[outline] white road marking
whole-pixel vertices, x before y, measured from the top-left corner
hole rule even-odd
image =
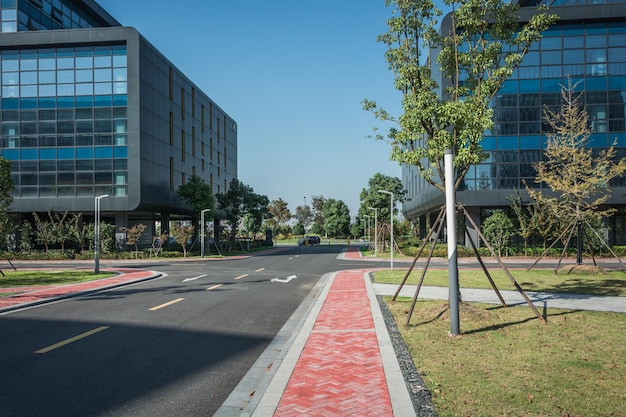
[[[187,282],[196,280],[203,277],[207,276],[207,274],[202,274],[204,275],[200,275],[195,277],[184,279],[183,282]]]
[[[292,275],[284,279],[279,278],[275,278],[270,281],[272,282],[287,283],[291,281],[292,280],[297,278],[296,275]]]

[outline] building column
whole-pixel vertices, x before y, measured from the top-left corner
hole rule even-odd
[[[425,215],[420,217],[419,218],[419,237],[421,240],[425,239],[425,238],[427,234],[427,219]]]

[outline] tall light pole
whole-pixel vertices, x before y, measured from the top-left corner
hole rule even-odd
[[[378,209],[373,207],[368,207],[368,209],[373,210],[374,210],[375,214],[374,219],[375,217],[375,257],[377,257],[377,243],[378,239],[377,232],[377,213]]]
[[[370,230],[371,232],[371,220],[370,222],[371,217],[368,215],[364,215],[362,216],[366,218],[366,226],[368,245],[371,239],[370,234],[371,236]]]
[[[95,197],[95,214],[94,237],[94,260],[95,262],[94,273],[97,274],[99,273],[100,243],[100,211],[101,199],[109,197],[109,194],[103,194]]]
[[[303,222],[304,235],[306,235],[306,224],[307,220],[306,205],[306,196],[304,196],[304,205],[303,209],[304,223]]]
[[[390,236],[390,245],[391,251],[390,268],[393,272],[394,251],[393,242],[394,242],[393,235],[393,216],[394,202],[393,193],[385,190],[379,190],[380,193],[388,194],[390,197],[390,221],[391,225]]]
[[[204,213],[207,212],[211,211],[211,209],[205,209],[201,210],[201,258],[204,257],[205,249],[205,232],[204,234],[205,228]]]
[[[363,239],[365,240],[366,228],[366,223],[365,219],[361,219],[361,221],[364,227],[363,235]]]

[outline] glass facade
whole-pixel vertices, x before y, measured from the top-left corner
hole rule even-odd
[[[0,0],[0,13],[2,24],[1,29],[2,33],[22,31],[87,28],[102,26],[91,16],[70,0]]]
[[[2,51],[0,58],[1,76],[1,107],[0,112],[2,156],[11,162],[13,180],[16,186],[12,196],[24,198],[55,197],[61,198],[88,197],[101,194],[125,197],[128,193],[127,85],[127,51],[125,45],[94,46],[70,48],[46,48]]]
[[[596,149],[606,148],[614,143],[619,157],[626,156],[626,26],[622,23],[582,23],[578,24],[557,24],[544,33],[544,38],[528,52],[521,65],[505,83],[492,103],[494,111],[494,129],[485,134],[483,146],[490,154],[489,159],[471,169],[465,179],[464,190],[522,189],[524,180],[529,186],[540,186],[534,183],[535,170],[532,166],[542,158],[542,149],[545,145],[544,106],[558,111],[561,104],[561,86],[566,85],[568,75],[576,84],[576,91],[581,92],[590,121],[591,135],[588,145]],[[624,177],[615,180],[612,186],[626,186]]]

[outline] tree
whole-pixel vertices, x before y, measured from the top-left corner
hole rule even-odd
[[[348,236],[350,232],[350,214],[347,205],[341,200],[327,199],[324,204],[323,208],[322,208],[324,220],[324,229],[329,236],[344,238]]]
[[[209,215],[204,215],[209,217],[213,215],[215,207],[215,198],[212,193],[210,185],[205,183],[203,179],[196,175],[192,175],[186,183],[179,186],[177,193],[179,197],[193,208],[195,217],[199,219],[201,210],[210,209]]]
[[[489,104],[504,82],[520,63],[531,45],[541,38],[541,32],[556,20],[556,15],[541,12],[519,27],[518,3],[501,0],[452,0],[444,2],[451,8],[449,32],[439,34],[436,29],[441,12],[431,0],[386,0],[387,6],[393,6],[392,17],[388,20],[389,32],[379,36],[378,40],[387,46],[386,59],[394,75],[396,88],[402,93],[402,114],[398,117],[393,116],[370,100],[363,100],[364,109],[373,112],[377,119],[395,124],[385,136],[377,133],[376,138],[389,141],[392,149],[391,158],[399,162],[415,166],[422,177],[433,186],[445,192],[444,152],[448,149],[454,150],[455,190],[459,187],[470,167],[484,160],[488,155],[481,146],[483,132],[493,127],[492,110]],[[449,82],[442,86],[433,75],[431,64],[439,66],[442,74]],[[438,55],[431,58],[430,53],[438,50]]]
[[[35,240],[38,244],[43,244],[45,248],[45,252],[47,253],[49,249],[49,246],[57,242],[57,241],[54,223],[50,220],[42,220],[36,212],[33,212],[33,215],[35,223],[35,228],[33,229]]]
[[[377,172],[368,182],[368,187],[361,190],[360,197],[361,203],[357,217],[361,218],[365,215],[372,215],[373,211],[368,208],[372,207],[377,209],[379,224],[384,223],[389,223],[391,218],[390,213],[391,207],[390,196],[379,192],[379,190],[385,190],[393,193],[394,197],[394,203],[393,214],[396,215],[396,210],[395,203],[399,203],[403,201],[406,192],[403,188],[401,180],[395,177],[391,177]]]
[[[244,184],[236,178],[233,178],[229,184],[228,190],[224,193],[216,196],[220,208],[225,211],[227,220],[231,228],[229,242],[231,249],[234,245],[237,231],[244,215],[249,213],[253,216],[259,227],[262,223],[262,219],[268,211],[269,199],[265,196],[254,193],[253,188]]]
[[[312,199],[312,221],[311,232],[321,234],[324,229],[325,220],[324,215],[324,206],[327,200],[322,196],[312,196],[311,201]]]
[[[513,223],[510,218],[501,210],[495,210],[484,222],[482,226],[482,231],[488,242],[490,242],[493,247],[501,258],[502,255],[502,251],[509,247],[511,238],[515,235]]]
[[[140,223],[135,225],[131,228],[121,227],[120,230],[126,234],[127,239],[126,243],[135,247],[135,254],[139,253],[138,252],[138,244],[142,235],[146,229],[146,225]]]
[[[212,193],[211,186],[205,183],[203,179],[196,175],[192,175],[186,183],[179,186],[177,192],[179,197],[193,208],[194,212],[194,218],[198,220],[202,218],[201,213],[204,210],[209,210],[204,216],[205,221],[212,218],[214,214],[216,201],[215,197]],[[204,229],[206,225],[202,224],[200,230]]]
[[[183,225],[179,222],[172,222],[170,229],[170,235],[175,238],[177,243],[180,244],[183,250],[184,257],[188,256],[187,255],[187,248],[186,250],[187,243],[194,235],[194,226]]]
[[[13,198],[11,194],[15,187],[11,177],[11,163],[0,156],[0,236],[7,236],[14,228],[14,218],[8,211],[13,202]],[[2,246],[7,242],[1,242]]]
[[[297,206],[293,217],[298,223],[302,225],[304,229],[311,224],[313,217],[310,206],[306,205],[307,206]],[[304,234],[305,232],[301,233]]]
[[[281,198],[276,199],[278,200],[274,200],[269,203],[268,208],[270,219],[268,219],[268,222],[274,230],[274,233],[280,227],[284,225],[292,216],[292,214],[288,208],[288,204]]]
[[[591,132],[588,114],[581,104],[581,93],[575,93],[576,85],[568,78],[568,85],[561,88],[562,104],[558,112],[546,107],[544,109],[544,118],[550,129],[547,133],[547,145],[544,151],[545,160],[534,165],[537,171],[535,182],[545,184],[558,196],[554,197],[546,196],[541,192],[527,187],[530,196],[551,206],[553,211],[558,214],[560,222],[565,225],[575,222],[579,228],[578,263],[582,263],[582,241],[583,237],[582,226],[584,222],[589,223],[589,219],[600,219],[610,214],[615,210],[599,208],[610,198],[611,190],[608,186],[613,179],[626,173],[626,157],[617,160],[615,146],[599,151],[594,157],[594,150],[587,145]]]

